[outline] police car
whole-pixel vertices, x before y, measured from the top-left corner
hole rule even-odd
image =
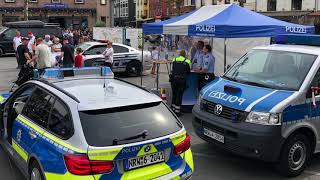
[[[138,76],[142,73],[142,52],[134,48],[121,44],[113,43],[114,55],[113,72],[124,72],[130,76]],[[93,66],[102,66],[105,60],[102,54],[105,50],[107,45],[105,42],[86,42],[78,45],[83,51],[84,61],[84,65],[88,67]],[[143,62],[143,71],[150,70],[152,66],[151,54],[148,50],[143,53],[144,57]]]
[[[181,122],[157,96],[135,85],[113,78],[113,74],[110,69],[105,67],[99,68],[93,68],[71,69],[51,69],[46,71],[42,79],[28,81],[12,93],[4,93],[0,96],[1,108],[1,115],[2,145],[26,177],[33,180],[40,180],[101,179],[189,179],[193,171],[193,159],[190,147],[190,138]]]
[[[219,147],[231,152],[244,156],[270,162],[275,162],[277,169],[285,176],[297,176],[303,172],[312,154],[320,151],[320,88],[320,47],[313,46],[320,42],[318,36],[311,36],[303,37],[288,36],[277,42],[289,42],[289,44],[276,44],[264,47],[256,47],[231,66],[222,77],[218,77],[211,83],[202,89],[197,103],[193,109],[193,127],[199,137]],[[310,42],[310,45],[298,45]]]

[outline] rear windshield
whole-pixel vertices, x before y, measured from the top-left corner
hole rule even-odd
[[[157,102],[148,104],[116,108],[99,110],[83,111],[79,112],[82,126],[87,143],[92,146],[97,146],[97,147],[117,145],[130,143],[143,141],[168,135],[176,132],[183,128],[181,124],[162,102]],[[142,132],[147,132],[148,135],[144,138],[142,137],[138,137],[128,140],[123,140],[125,139],[134,137]],[[117,140],[116,144],[113,143]]]

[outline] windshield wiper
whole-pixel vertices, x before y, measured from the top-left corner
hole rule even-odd
[[[112,144],[114,145],[118,145],[119,142],[123,141],[127,141],[136,139],[141,138],[145,139],[149,134],[147,130],[143,130],[142,132],[138,133],[138,134],[127,138],[121,139],[114,139]]]
[[[242,83],[255,86],[267,88],[269,88],[271,87],[263,84],[262,84],[254,82],[246,81],[242,81]]]
[[[226,76],[221,76],[224,78],[231,81],[239,82],[239,81],[233,78]]]

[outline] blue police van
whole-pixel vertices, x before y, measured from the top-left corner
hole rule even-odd
[[[228,69],[224,75],[217,78],[201,90],[197,103],[193,109],[193,127],[199,137],[227,151],[247,157],[275,163],[277,169],[285,176],[298,176],[303,172],[312,155],[320,151],[320,138],[319,134],[320,126],[320,49],[320,38],[316,36],[283,36],[276,39],[278,44],[254,48],[242,57]]]

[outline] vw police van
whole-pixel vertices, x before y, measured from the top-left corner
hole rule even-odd
[[[203,88],[200,93],[197,104],[193,107],[193,126],[198,136],[207,141],[219,147],[231,152],[244,156],[270,162],[275,162],[277,169],[285,176],[297,176],[305,169],[306,165],[312,154],[320,151],[320,65],[320,47],[309,45],[296,45],[300,43],[304,44],[309,41],[320,42],[318,37],[293,37],[286,37],[286,40],[292,43],[296,41],[295,45],[276,44],[264,47],[256,47],[231,66],[223,76],[217,78],[211,83]]]
[[[110,68],[90,67],[92,68],[75,68],[51,69],[47,70],[42,80],[32,80],[25,83],[12,93],[0,94],[0,114],[1,144],[27,179],[36,180],[89,180],[120,179],[124,180],[165,179],[190,179],[193,172],[193,160],[190,145],[190,138],[181,122],[159,97],[137,86],[114,78]]]

